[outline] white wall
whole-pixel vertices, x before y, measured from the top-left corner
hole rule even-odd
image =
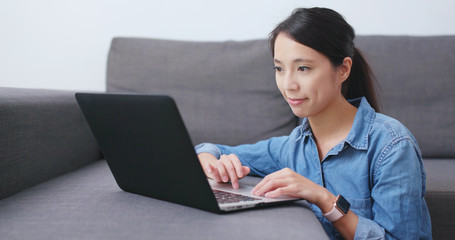
[[[321,6],[333,8],[341,13],[356,30],[357,34],[414,35],[432,35],[455,34],[455,15],[453,11],[455,3],[449,0],[426,1],[422,0],[406,1],[384,0],[378,1],[346,0],[310,1],[286,0],[273,1],[263,0],[231,0],[227,1],[205,0],[42,0],[0,0],[0,86],[7,87],[36,88],[101,91],[105,90],[105,67],[110,40],[115,36],[131,36],[189,40],[240,40],[265,38],[275,25],[289,15],[294,8]]]

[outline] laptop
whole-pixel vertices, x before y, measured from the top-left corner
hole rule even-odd
[[[113,175],[119,187],[124,191],[218,213],[260,207],[299,200],[291,197],[267,198],[255,196],[250,193],[253,186],[240,185],[239,189],[233,189],[230,183],[218,183],[206,177],[199,162],[189,135],[174,100],[170,96],[92,93],[76,93],[75,96]]]

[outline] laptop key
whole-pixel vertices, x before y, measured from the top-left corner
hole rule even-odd
[[[212,189],[216,198],[219,203],[232,203],[250,201],[261,200],[260,198],[256,198],[242,195],[228,192]]]

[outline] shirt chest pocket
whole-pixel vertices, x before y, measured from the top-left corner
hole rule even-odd
[[[350,203],[351,207],[350,208],[354,213],[358,215],[366,218],[371,219],[373,218],[372,213],[372,206],[373,202],[372,198],[359,199],[353,198],[346,198],[346,200]]]

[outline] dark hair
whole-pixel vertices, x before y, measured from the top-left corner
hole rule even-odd
[[[300,8],[295,10],[286,20],[281,23],[270,33],[269,42],[273,55],[274,49],[275,41],[279,33],[284,33],[299,43],[309,47],[327,56],[334,66],[341,66],[345,57],[350,57],[352,60],[351,72],[348,78],[342,85],[342,94],[347,99],[351,99],[364,96],[376,111],[380,113],[380,105],[376,88],[377,83],[372,71],[359,50],[354,45],[355,34],[354,30],[339,13],[327,8]]]

